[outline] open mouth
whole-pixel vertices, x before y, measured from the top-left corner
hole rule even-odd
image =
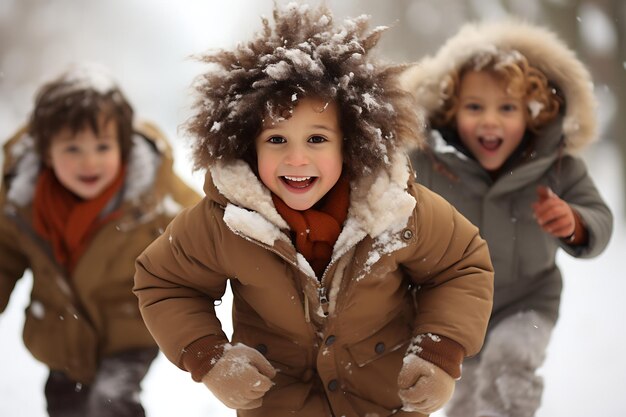
[[[479,142],[483,148],[484,148],[489,151],[494,151],[498,150],[501,145],[502,145],[503,141],[501,138],[495,136],[491,137],[483,136],[484,137],[479,137]]]
[[[299,190],[303,190],[311,186],[317,181],[318,177],[306,176],[307,177],[284,176],[280,176],[281,180],[289,187],[294,188]]]
[[[83,176],[79,177],[79,180],[84,183],[89,185],[93,184],[97,182],[99,178],[99,176],[95,175],[91,176]]]

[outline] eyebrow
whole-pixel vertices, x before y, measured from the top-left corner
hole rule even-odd
[[[330,132],[337,133],[340,131],[337,129],[335,129],[325,125],[314,124],[316,125],[312,125],[308,127],[311,129],[318,130],[324,130]],[[265,132],[280,131],[286,129],[282,127],[269,127],[262,130]]]
[[[333,128],[329,127],[325,125],[316,125],[318,124],[310,126],[312,127],[312,128],[324,130],[332,132],[337,132],[337,130]]]

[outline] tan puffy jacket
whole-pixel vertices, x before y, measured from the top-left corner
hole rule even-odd
[[[366,178],[351,184],[351,206],[330,262],[320,282],[305,259],[290,242],[287,225],[274,208],[270,194],[244,162],[214,166],[207,175],[204,201],[178,215],[163,234],[138,259],[135,289],[146,324],[167,357],[181,368],[185,348],[198,339],[211,335],[218,343],[241,342],[262,352],[279,372],[259,409],[237,411],[239,416],[315,416],[330,415],[341,416],[390,415],[401,408],[396,378],[412,336],[430,332],[450,338],[460,344],[469,356],[480,350],[491,309],[493,275],[487,247],[475,228],[443,199],[414,182],[406,158],[397,154],[393,164],[376,178]],[[234,294],[232,339],[224,335],[213,306],[223,295],[229,279]],[[399,411],[394,416],[417,416],[422,414]]]
[[[173,173],[171,150],[163,135],[152,124],[144,123],[137,127],[129,160],[122,204],[123,216],[105,225],[97,232],[71,276],[54,260],[50,245],[35,234],[32,225],[32,201],[36,179],[40,166],[32,138],[22,129],[4,145],[3,181],[0,196],[0,312],[5,309],[14,286],[28,268],[33,272],[33,286],[30,303],[27,309],[23,334],[25,344],[33,356],[52,369],[66,372],[71,378],[84,383],[90,382],[102,356],[133,348],[154,346],[154,342],[142,321],[132,289],[135,259],[149,243],[159,236],[176,213],[184,206],[188,206],[198,201],[201,197]]]

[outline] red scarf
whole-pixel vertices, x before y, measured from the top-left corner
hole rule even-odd
[[[98,196],[92,199],[84,200],[72,193],[59,182],[51,168],[43,168],[37,180],[33,205],[33,225],[36,232],[45,239],[51,243],[56,260],[71,273],[87,246],[94,232],[107,222],[122,214],[117,210],[100,219],[98,217],[105,206],[122,187],[125,176],[125,167],[121,168],[117,178]]]
[[[292,238],[295,242],[296,249],[304,256],[311,265],[318,278],[320,278],[331,259],[333,247],[341,231],[343,223],[346,219],[349,205],[349,182],[341,177],[334,186],[315,207],[302,211],[292,209],[280,198],[272,193],[272,198],[278,212],[289,225],[292,231]]]

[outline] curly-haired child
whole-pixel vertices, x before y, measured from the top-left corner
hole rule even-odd
[[[486,340],[480,356],[466,361],[462,377],[445,413],[451,417],[531,417],[539,407],[544,381],[536,372],[543,362],[551,333],[557,320],[563,280],[555,260],[558,248],[575,257],[593,258],[604,250],[612,232],[612,215],[589,176],[584,162],[574,154],[595,138],[595,109],[590,75],[572,51],[549,30],[514,20],[497,23],[467,24],[432,57],[426,57],[404,74],[403,82],[424,105],[432,136],[428,147],[411,155],[418,181],[444,197],[480,228],[482,237],[488,242],[495,273],[494,305]]]
[[[195,168],[207,168],[204,201],[178,215],[163,235],[138,258],[134,289],[146,324],[169,360],[204,383],[219,400],[242,416],[360,416],[372,415],[425,416],[449,400],[464,357],[480,350],[490,311],[493,274],[487,248],[474,226],[438,196],[414,182],[404,145],[420,138],[414,100],[395,83],[401,67],[385,66],[368,57],[383,29],[368,30],[366,16],[335,26],[328,8],[290,5],[274,10],[274,26],[264,19],[264,30],[232,51],[219,51],[203,56],[214,67],[202,76],[197,86],[197,112],[187,125],[195,140]],[[233,293],[233,337],[229,340],[216,316],[214,305],[223,295],[229,280]]]
[[[51,369],[45,387],[48,414],[53,417],[81,416],[102,417],[140,417],[146,415],[139,401],[140,384],[158,352],[157,346],[144,324],[132,291],[135,259],[163,230],[180,209],[199,200],[198,195],[173,173],[171,149],[155,125],[147,123],[133,123],[134,111],[106,69],[96,65],[77,65],[40,87],[30,119],[4,146],[5,159],[0,204],[0,313],[6,308],[14,286],[28,268],[32,271],[33,285],[23,331],[24,343],[33,356]]]

